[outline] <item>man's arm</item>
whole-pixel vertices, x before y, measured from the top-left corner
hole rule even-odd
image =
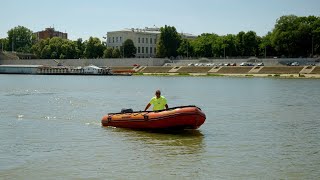
[[[147,106],[146,106],[144,111],[146,111],[151,105],[152,104],[148,103]]]

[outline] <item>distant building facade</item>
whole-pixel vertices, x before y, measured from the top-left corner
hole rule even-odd
[[[46,39],[48,38],[59,37],[64,39],[68,39],[68,34],[66,33],[61,32],[57,31],[54,30],[56,29],[49,27],[51,28],[47,28],[43,31],[35,32],[34,35],[36,36],[36,40]]]
[[[155,57],[156,55],[157,49],[156,49],[158,38],[159,40],[160,32],[160,28],[156,27],[149,28],[147,27],[143,29],[133,28],[129,29],[129,28],[117,31],[115,31],[107,32],[107,39],[106,39],[108,47],[120,49],[122,45],[127,39],[131,39],[133,42],[137,50],[136,51],[136,57],[140,58],[144,58]],[[191,34],[181,33],[180,34],[182,38],[191,39],[198,37],[196,36]]]

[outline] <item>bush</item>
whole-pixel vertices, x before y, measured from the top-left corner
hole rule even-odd
[[[136,72],[138,73],[134,73],[134,75],[145,75],[141,72]]]
[[[191,74],[187,73],[180,73],[177,75],[184,76],[189,76]]]
[[[207,76],[225,76],[222,74],[212,74],[208,73]]]

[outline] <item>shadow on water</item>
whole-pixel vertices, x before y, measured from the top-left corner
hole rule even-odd
[[[103,126],[101,127],[107,130],[112,130],[112,132],[127,133],[131,133],[138,134],[144,136],[162,136],[160,135],[167,136],[165,135],[169,136],[186,137],[200,137],[204,136],[200,130],[189,129],[185,130],[187,129],[135,129],[119,128],[105,127]]]
[[[192,154],[201,152],[204,148],[204,141],[205,135],[199,130],[177,130],[173,129],[159,130],[137,130],[118,128],[102,127],[109,132],[106,132],[113,137],[119,138],[123,141],[134,143],[138,143],[148,145],[154,145],[154,146],[172,150],[179,151],[180,154]]]

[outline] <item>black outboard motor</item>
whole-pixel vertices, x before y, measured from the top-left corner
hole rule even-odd
[[[133,113],[133,109],[129,108],[130,109],[123,108],[122,110],[121,108],[121,113]]]

